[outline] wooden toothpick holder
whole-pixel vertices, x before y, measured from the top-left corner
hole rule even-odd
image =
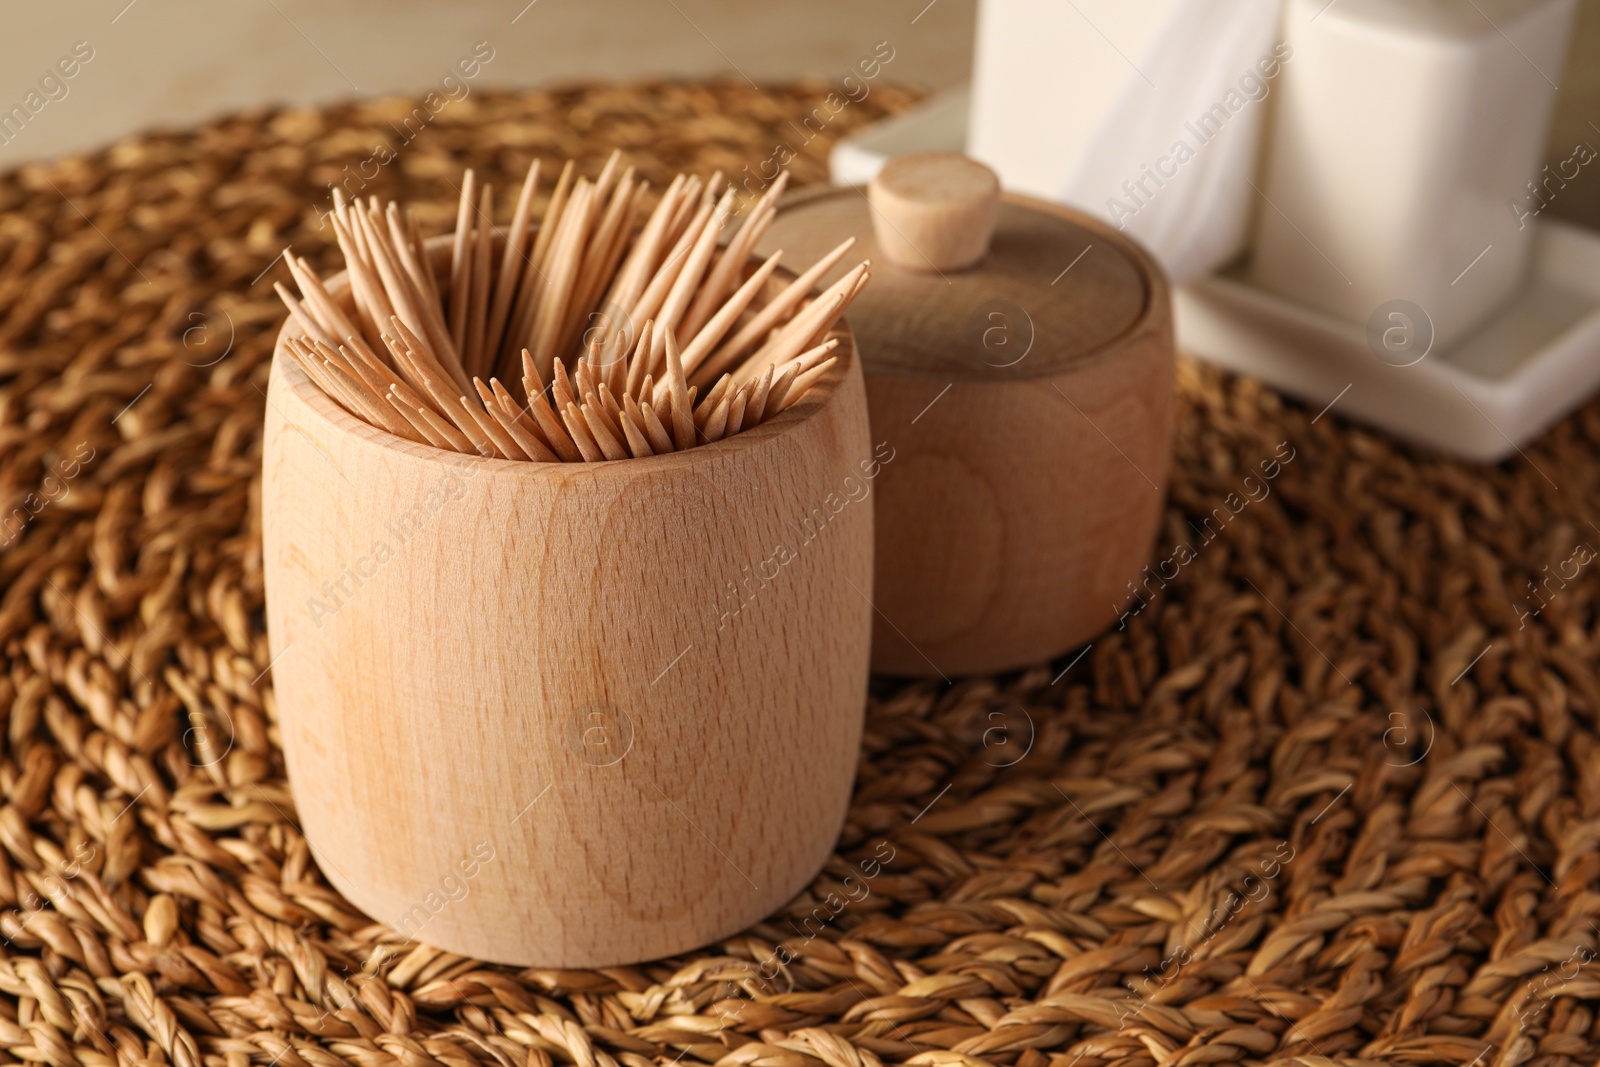
[[[298,819],[326,877],[359,908],[411,937],[461,955],[515,965],[597,967],[671,955],[728,936],[775,910],[807,884],[831,852],[847,806],[858,751],[868,664],[873,517],[869,502],[828,508],[876,470],[868,437],[862,377],[846,326],[831,380],[772,421],[723,441],[670,455],[590,464],[542,464],[464,456],[405,441],[353,418],[314,387],[278,344],[266,414],[263,507],[267,609],[278,717]],[[429,243],[438,270],[449,249],[444,239]],[[342,275],[329,288],[348,299]]]
[[[896,455],[878,480],[873,670],[894,674],[935,677],[994,672],[1043,662],[1088,641],[1113,622],[1141,578],[1160,519],[1170,458],[1175,351],[1167,280],[1149,254],[1117,231],[1068,208],[1002,192],[989,169],[957,154],[931,153],[892,160],[868,189],[832,189],[791,197],[759,246],[763,254],[780,247],[803,260],[850,234],[858,238],[855,254],[873,261],[874,279],[850,313],[861,351],[874,439],[888,444]]]

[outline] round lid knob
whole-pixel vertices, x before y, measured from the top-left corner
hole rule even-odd
[[[999,179],[990,168],[957,152],[928,152],[899,157],[888,162],[871,182],[868,193],[872,208],[872,223],[877,244],[890,261],[906,269],[936,272],[960,270],[974,265],[986,255],[995,226],[1001,190]]]

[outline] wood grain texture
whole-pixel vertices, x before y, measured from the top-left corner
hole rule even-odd
[[[280,349],[274,358],[266,426],[263,498],[267,612],[284,749],[303,830],[332,882],[370,915],[448,951],[516,965],[601,966],[674,954],[735,932],[780,906],[811,879],[832,849],[849,797],[861,727],[871,609],[859,592],[871,583],[872,509],[844,507],[808,538],[795,524],[830,497],[869,455],[862,376],[845,328],[832,382],[771,422],[725,441],[666,456],[577,465],[478,459],[404,441],[355,420],[320,393]]]
[[[880,260],[863,192],[851,189],[802,194],[788,203],[760,246],[806,257],[845,234],[857,234],[876,276],[850,316],[862,353],[874,439],[890,443],[896,455],[878,479],[873,670],[891,674],[936,677],[992,672],[1047,660],[1081,644],[1112,623],[1146,563],[1160,516],[1169,466],[1173,399],[1174,349],[1168,285],[1151,257],[1111,228],[1063,207],[1005,194],[989,256],[974,270],[929,275]]]

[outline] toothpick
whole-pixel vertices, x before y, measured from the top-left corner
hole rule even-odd
[[[727,425],[730,409],[730,402],[725,396],[716,406],[706,421],[703,432],[707,440],[712,442],[720,440]]]
[[[527,173],[514,212],[511,227],[506,237],[505,246],[501,257],[499,273],[488,319],[485,344],[486,352],[499,355],[507,329],[507,319],[518,288],[525,257],[531,243],[529,229],[541,162],[536,157]]]
[[[694,302],[682,321],[682,335],[692,337],[705,324],[724,297],[735,288],[739,274],[747,262],[754,247],[776,214],[776,203],[787,184],[790,172],[783,171],[762,197],[751,207],[744,220],[709,273]]]
[[[528,458],[515,444],[511,438],[489,413],[464,396],[459,398],[460,406],[478,432],[474,439],[475,443],[486,441],[488,448],[485,454],[497,458],[524,460]]]
[[[762,375],[749,387],[751,391],[744,415],[743,429],[759,425],[763,418],[767,401],[774,378],[774,368],[769,366],[764,370]]]
[[[459,452],[467,453],[477,451],[467,436],[428,407],[419,405],[414,409],[419,419],[426,423],[437,437],[445,442],[444,446]]]
[[[477,445],[475,441],[445,419],[437,415],[430,408],[418,407],[417,412],[418,416],[423,419],[431,426],[435,433],[439,435],[456,451],[466,454],[482,454],[483,448]]]
[[[448,397],[471,391],[470,379],[464,382],[456,379],[461,369],[445,367],[438,362],[425,344],[397,316],[390,319],[390,326],[394,328],[407,356],[418,372],[423,388],[439,389]],[[454,399],[444,401],[439,409],[448,415]],[[394,345],[389,345],[391,352],[395,352]]]
[[[563,168],[535,236],[533,250],[523,274],[509,322],[509,328],[502,345],[504,356],[509,359],[511,353],[532,343],[532,335],[547,277],[546,273],[553,239],[564,215],[570,188],[575,172],[575,164],[570,159]]]
[[[550,252],[550,243],[554,236],[554,225],[564,214],[567,201],[575,174],[575,162],[569,159],[558,176],[558,180],[535,240],[533,262],[541,271]]]
[[[323,343],[334,344],[332,338],[325,332],[317,321],[288,290],[281,282],[274,282],[274,290],[288,309],[296,326],[303,334]]]
[[[463,398],[463,404],[497,448],[504,458],[516,460],[532,460],[549,451],[537,444],[533,451],[523,447],[521,432],[512,432],[516,420],[507,418],[499,405],[491,388],[475,377],[473,384],[482,406],[474,405],[470,398]]]
[[[651,403],[647,402],[639,405],[643,425],[652,447],[656,454],[665,454],[676,451],[676,447],[662,422]],[[629,403],[635,403],[630,396]]]
[[[726,423],[722,436],[731,436],[739,432],[743,425],[752,386],[746,385],[738,390],[734,396],[730,406]]]
[[[787,366],[777,371],[764,407],[763,422],[780,412],[783,399],[799,373],[798,362],[791,361]]]
[[[586,397],[597,390],[597,382],[592,365],[585,359],[580,359],[574,363],[571,375],[571,380],[577,395]]]
[[[776,367],[780,378],[785,376],[783,372],[787,371],[791,389],[799,388],[799,380],[812,370],[823,363],[828,354],[838,347],[839,341],[835,338],[831,338]],[[773,407],[773,402],[769,400],[765,410],[768,415],[776,413],[778,409]],[[766,370],[771,371],[775,367],[769,366]]]
[[[598,407],[606,416],[610,425],[620,430],[624,421],[624,412],[606,385],[601,383],[598,394]]]
[[[588,223],[591,227],[600,204],[610,197],[617,180],[617,173],[622,157],[620,149],[614,149],[594,183],[594,196],[588,209],[589,213]]]
[[[731,375],[725,374],[705,396],[696,407],[694,413],[696,425],[703,429],[719,403],[730,394],[733,387]]]
[[[472,261],[469,242],[473,232],[472,218],[476,189],[476,178],[473,170],[469,169],[465,172],[458,202],[457,216],[452,248],[449,315],[453,342],[458,352],[464,352],[469,308]]]
[[[420,408],[428,408],[432,410],[428,401],[414,389],[403,381],[397,381],[390,385],[387,394],[397,396],[402,403],[413,410]]]
[[[858,290],[858,284],[865,275],[868,265],[864,261],[799,312],[760,349],[737,367],[733,372],[737,382],[751,380],[767,365],[780,364],[805,348],[814,338],[823,333],[843,314],[850,296]]]
[[[596,407],[587,402],[581,408],[582,417],[607,460],[627,459],[628,454],[616,434],[609,425],[603,413]]]
[[[714,202],[724,190],[732,188],[731,183],[726,182],[724,172],[720,169],[716,169],[705,184],[703,196],[706,202]]]
[[[497,447],[478,420],[483,413],[463,395],[456,398],[456,405],[447,413],[455,417],[456,424],[469,440],[474,449],[482,456],[503,457]]]
[[[326,363],[331,363],[343,372],[359,382],[361,389],[376,401],[381,401],[382,396],[386,393],[393,377],[392,372],[388,376],[374,374],[367,365],[353,356],[350,350],[343,346],[335,349],[321,341],[315,341],[311,346],[318,357]]]
[[[436,307],[442,310],[444,303],[433,255],[429,251],[424,237],[414,215],[408,209],[400,212],[406,230],[412,257],[419,264],[421,276],[426,285],[426,290]]]
[[[706,188],[699,178],[691,175],[686,179],[679,198],[664,234],[666,247],[673,248],[692,227],[691,223],[702,207],[708,209],[712,206],[703,202],[702,193]]]
[[[362,330],[345,314],[344,309],[325,287],[307,260],[287,254],[284,258],[305,300],[304,308],[314,316],[328,333],[337,339],[360,338]],[[360,348],[371,355],[374,350],[362,338],[358,343]]]
[[[481,375],[488,367],[488,355],[485,349],[488,307],[491,290],[491,255],[493,239],[493,209],[492,188],[486,184],[482,189],[473,239],[473,256],[470,307],[466,342],[462,352],[462,363],[467,375]]]
[[[625,322],[637,321],[633,316],[639,299],[653,274],[665,234],[685,181],[680,173],[668,186],[624,262],[605,299],[605,306],[617,308],[626,316]],[[635,339],[614,333],[607,341],[602,354],[608,357],[632,344]]]
[[[346,344],[336,346],[338,351],[345,359],[369,384],[380,395],[386,393],[389,387],[395,383],[403,381],[390,365],[383,362],[360,346]]]
[[[598,462],[605,457],[588,426],[578,405],[570,402],[562,408],[562,419],[585,462]]]
[[[635,306],[629,310],[630,316],[636,320],[644,318],[656,318],[660,321],[659,314],[675,281],[685,265],[698,237],[710,222],[714,208],[708,205],[696,213],[691,224],[672,248],[647,285]],[[653,356],[658,358],[661,354],[658,347]]]
[[[394,412],[405,420],[422,442],[442,449],[453,450],[446,440],[434,433],[431,427],[414,411],[409,409],[394,395],[390,394],[384,397]]]
[[[653,450],[642,427],[637,424],[633,415],[629,412],[625,411],[622,418],[622,425],[629,451],[634,458],[643,458],[653,455]]]
[[[607,363],[602,365],[600,376],[604,384],[608,386],[614,394],[620,396],[625,394],[629,368],[627,358],[616,358]]]
[[[431,366],[427,356],[398,341],[387,339],[407,382],[431,401],[431,411],[447,419],[476,443],[473,431],[474,424],[457,406],[457,394],[453,392],[453,384],[440,374],[435,366]]]
[[[415,227],[407,212],[403,212],[398,203],[391,201],[385,206],[384,216],[389,242],[408,281],[421,300],[425,310],[439,306],[436,283],[430,263],[421,249],[413,241]]]
[[[730,340],[720,347],[713,359],[719,368],[729,366],[785,317],[789,315],[815,286],[816,282],[832,268],[854,244],[855,238],[848,238],[811,267],[801,274],[770,301]]]
[[[704,326],[684,350],[683,356],[686,373],[691,379],[711,380],[721,373],[737,359],[737,352],[719,362],[708,359],[718,343],[759,293],[763,290],[781,260],[782,249],[763,262]]]
[[[802,400],[806,394],[838,361],[838,357],[830,357],[821,363],[796,377],[793,384],[784,397],[778,411],[786,410]]]
[[[386,298],[414,334],[423,339],[430,355],[460,383],[467,376],[459,373],[459,360],[452,347],[442,319],[430,312],[428,303],[419,289],[415,288],[398,261],[398,252],[392,247],[387,233],[377,227],[373,217],[377,210],[374,202],[369,212],[356,212],[356,224],[363,234]]]
[[[557,410],[564,412],[566,407],[577,402],[577,395],[573,389],[564,364],[557,362],[553,367],[551,382],[551,391],[556,403]]]
[[[763,304],[782,253],[756,264],[750,255],[771,222],[788,177],[780,176],[748,209],[724,243],[737,195],[719,172],[707,182],[679,174],[636,231],[647,188],[614,152],[593,182],[577,176],[573,163],[564,166],[541,221],[533,226],[540,165],[535,160],[524,179],[501,250],[494,250],[493,191],[470,171],[464,174],[448,270],[437,270],[414,216],[398,204],[334,195],[333,232],[345,259],[348,287],[335,297],[304,258],[284,254],[299,291],[275,285],[290,319],[285,353],[334,403],[379,429],[437,447],[524,462],[591,462],[665,454],[748,430],[802,400],[839,362],[831,332],[870,276],[864,262],[814,296],[816,284],[852,246],[846,241]],[[519,404],[493,371],[521,380],[527,406]]]
[[[394,390],[384,396],[391,408],[408,423],[423,442],[438,448],[454,451],[453,446],[443,437],[436,433],[426,420],[422,418],[417,408],[408,406]]]
[[[328,370],[318,358],[299,339],[289,338],[284,347],[294,361],[311,380],[336,404],[359,417],[359,407],[345,396],[336,383],[332,381]]]
[[[585,395],[579,407],[587,412],[586,421],[592,423],[597,418],[620,444],[622,435],[620,424],[613,422],[596,394],[591,392]]]
[[[673,450],[670,439],[663,430],[658,440],[641,406],[633,396],[625,396],[623,401],[625,414],[630,422],[638,428],[649,444],[652,454]]]
[[[661,322],[665,330],[676,332],[678,323],[687,310],[696,288],[703,280],[718,238],[732,205],[734,194],[730,188],[721,198],[695,240],[686,259],[663,302],[657,321]]]
[[[674,437],[678,450],[685,450],[695,445],[695,428],[690,405],[692,401],[684,375],[676,340],[670,330],[664,330],[667,373],[667,385],[670,395]]]
[[[386,322],[395,312],[383,294],[381,286],[350,226],[336,214],[332,220],[336,239],[345,258],[352,299],[358,312],[358,322],[369,343],[377,344],[373,324]]]
[[[528,408],[540,430],[544,433],[547,442],[562,462],[578,462],[587,458],[583,453],[562,420],[551,406],[549,399],[543,392],[535,392],[530,395]]]
[[[625,240],[631,230],[632,211],[636,206],[633,171],[631,167],[623,176],[604,214],[589,241],[575,281],[566,339],[562,347],[569,348],[579,345],[579,337],[590,330],[598,330],[603,334],[617,326],[608,320],[625,316],[623,309],[606,306],[594,308],[600,290],[614,270]]]
[[[654,330],[654,320],[646,320],[639,332],[637,344],[628,360],[626,392],[633,395],[649,395],[640,393],[641,384],[650,376],[652,369],[649,354],[653,349],[651,337]]]
[[[571,195],[552,254],[546,283],[543,287],[532,341],[529,346],[541,371],[548,370],[554,362],[562,325],[576,279],[578,250],[584,237],[584,217],[593,189],[584,179],[579,179]]]
[[[547,440],[528,411],[518,407],[514,399],[497,379],[491,379],[486,396],[480,384],[480,394],[488,411],[498,419],[530,459],[545,462],[559,462],[559,457],[549,446]]]

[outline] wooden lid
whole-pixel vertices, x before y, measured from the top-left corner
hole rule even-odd
[[[848,315],[866,371],[968,380],[1009,380],[1057,373],[1108,350],[1141,322],[1152,294],[1154,264],[1118,231],[1067,208],[1011,194],[1002,194],[987,255],[969,270],[914,268],[900,265],[879,243],[867,194],[860,188],[834,188],[802,193],[787,200],[756,249],[762,257],[782,248],[785,263],[812,263],[845,238],[855,236],[858,244],[820,284],[826,286],[863,258],[872,260],[872,277]]]

